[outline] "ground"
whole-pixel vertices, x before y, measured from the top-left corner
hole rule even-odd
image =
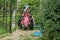
[[[9,35],[2,38],[0,40],[38,40],[38,38],[33,36],[34,31],[39,31],[37,30],[26,30],[28,31],[22,30],[17,30],[11,34],[9,34]]]

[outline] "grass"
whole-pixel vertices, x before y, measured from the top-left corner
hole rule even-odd
[[[7,40],[14,40],[12,38],[8,38]]]
[[[33,28],[34,26],[34,30],[40,30],[40,26],[38,25],[34,25]]]
[[[42,39],[38,36],[34,36],[32,32],[30,35],[21,35],[19,36],[19,40],[39,40]]]
[[[1,38],[5,37],[8,32],[7,30],[0,25],[0,38]]]
[[[27,36],[20,36],[20,39],[18,40],[40,40],[42,38],[38,37],[37,37],[29,35]]]
[[[3,26],[3,15],[4,14],[0,15],[1,16],[0,19],[0,35],[6,34],[9,30],[9,28],[8,29],[8,31],[6,27],[6,30]],[[10,23],[10,15],[8,15],[7,18],[7,23],[8,27],[9,27]],[[6,17],[4,17],[4,22],[6,25]],[[15,31],[16,29],[17,28],[12,28],[12,31]]]
[[[0,35],[8,33],[7,32],[7,30],[0,25]]]
[[[0,17],[0,35],[6,34],[8,32],[7,29],[6,30],[3,26],[3,17]]]

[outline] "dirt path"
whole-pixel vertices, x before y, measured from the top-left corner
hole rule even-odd
[[[9,35],[1,39],[0,40],[23,40],[27,38],[31,38],[29,39],[34,38],[32,34],[33,34],[34,31],[38,31],[36,30],[26,30],[28,31],[20,30],[16,30],[16,31]]]

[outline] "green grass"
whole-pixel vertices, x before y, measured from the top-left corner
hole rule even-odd
[[[5,29],[5,27],[3,27],[3,16],[2,17],[0,17],[0,35],[6,34],[9,31],[7,29]],[[9,23],[9,18],[7,18],[8,19],[7,22]],[[4,22],[6,21],[6,20]],[[5,18],[6,19],[6,18]]]
[[[3,17],[1,17],[0,20],[0,35],[6,34],[8,32],[7,29],[6,30],[4,26],[3,28]]]
[[[14,40],[12,38],[8,38],[7,40]]]
[[[4,28],[0,26],[0,35],[8,33],[6,32],[8,31]]]
[[[40,26],[38,25],[33,26],[34,28],[34,30],[40,30]]]
[[[3,25],[3,14],[1,18],[0,16],[0,35],[6,34],[9,30],[9,28],[8,29],[7,31],[7,27],[5,30],[6,25],[4,28]],[[9,27],[10,23],[10,16],[8,15],[7,19],[7,23],[8,27]],[[4,17],[4,23],[6,23],[6,17]],[[16,28],[12,28],[12,31],[15,31]]]

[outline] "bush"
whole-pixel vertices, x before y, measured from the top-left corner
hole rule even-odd
[[[41,23],[39,24],[43,24],[44,31],[43,36],[44,34],[44,39],[47,40],[60,40],[59,36],[60,38],[60,0],[44,0],[43,4],[42,2],[43,7],[42,10],[43,8],[42,12],[41,16],[42,14],[42,18],[40,18],[41,20],[40,19]],[[43,20],[42,21],[42,19],[43,19]]]

